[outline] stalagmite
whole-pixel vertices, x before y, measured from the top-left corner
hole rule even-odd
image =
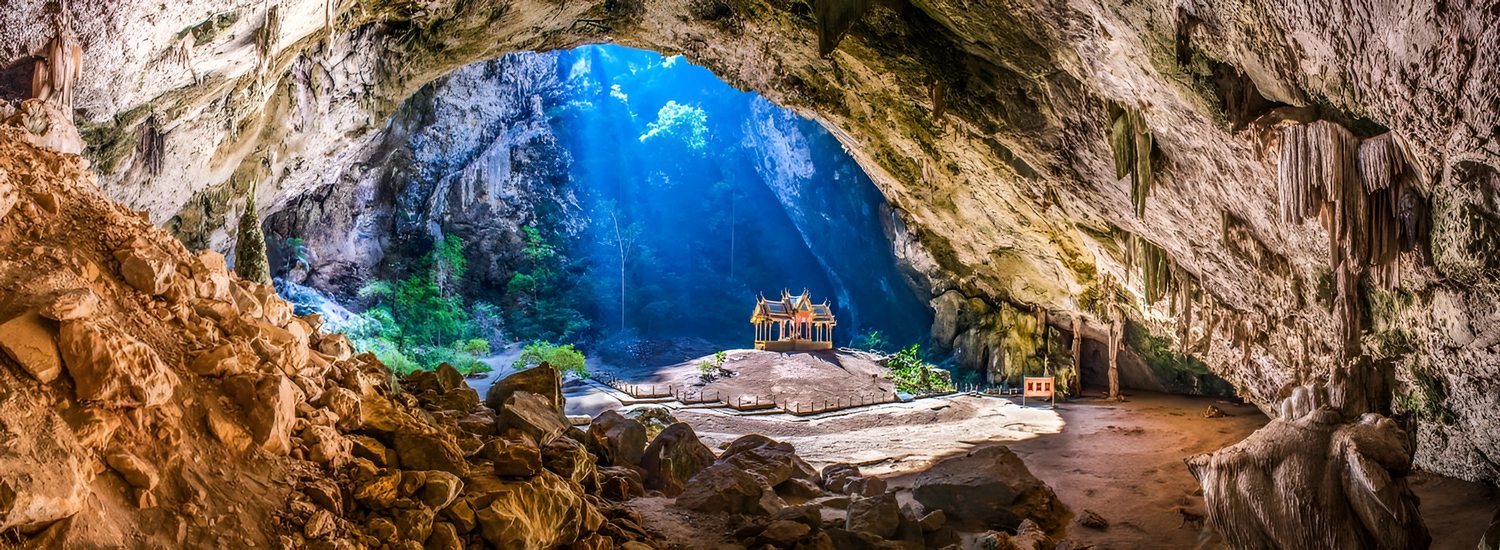
[[[72,31],[65,3],[54,18],[55,36],[46,46],[43,60],[38,60],[34,71],[32,91],[33,97],[52,103],[60,107],[63,112],[71,115],[72,111],[73,97],[72,86],[79,76],[82,66],[82,48]]]
[[[271,280],[266,251],[266,242],[257,213],[254,186],[247,195],[245,209],[239,221],[237,241],[235,247],[235,272],[245,279],[264,284],[270,284]]]
[[[1083,319],[1081,315],[1075,315],[1072,321],[1072,331],[1073,335],[1071,351],[1074,368],[1074,373],[1070,394],[1076,396],[1081,394],[1082,389],[1081,385],[1083,329]]]
[[[1121,399],[1119,388],[1118,365],[1118,356],[1123,336],[1123,311],[1118,306],[1110,305],[1110,312],[1111,323],[1108,336],[1109,340],[1108,347],[1109,362],[1108,379],[1108,399],[1117,400]]]

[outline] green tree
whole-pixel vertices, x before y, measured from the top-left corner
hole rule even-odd
[[[582,353],[576,350],[572,344],[562,345],[555,345],[545,341],[535,341],[524,346],[522,352],[517,360],[513,362],[512,367],[517,370],[530,368],[546,363],[564,373],[573,373],[579,376],[587,376],[587,371],[585,359]]]

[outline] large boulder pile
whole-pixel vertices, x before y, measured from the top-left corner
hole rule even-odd
[[[645,492],[636,462],[644,450],[644,428],[616,416],[603,418],[594,436],[568,426],[555,370],[546,366],[517,374],[490,393],[488,407],[451,366],[393,381],[389,370],[370,354],[355,355],[345,336],[325,333],[318,315],[297,316],[271,287],[237,278],[218,253],[189,251],[149,221],[100,195],[81,158],[36,148],[21,129],[0,125],[0,472],[0,537],[36,547],[98,547],[127,545],[145,547],[468,548],[610,547],[653,540],[638,516],[617,502]]]

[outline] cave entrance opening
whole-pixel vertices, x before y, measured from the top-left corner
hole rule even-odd
[[[367,188],[331,191],[323,202],[277,212],[267,222],[273,263],[288,282],[345,298],[358,317],[403,318],[402,307],[454,308],[452,315],[421,312],[422,322],[452,317],[470,326],[442,332],[490,340],[490,349],[516,342],[576,343],[587,351],[617,354],[608,361],[664,364],[751,345],[746,341],[747,305],[763,292],[804,287],[839,313],[839,331],[830,331],[828,346],[878,346],[889,352],[914,343],[927,347],[933,318],[924,288],[908,276],[888,233],[897,214],[844,146],[823,127],[753,93],[736,90],[708,70],[678,57],[606,44],[546,52],[521,52],[460,68],[423,88],[399,108],[374,146],[368,175],[341,178],[341,185]],[[354,214],[345,226],[316,223],[328,200],[345,201]],[[347,253],[349,232],[371,233],[369,254]]]

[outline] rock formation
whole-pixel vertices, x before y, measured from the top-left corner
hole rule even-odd
[[[605,41],[684,54],[732,82],[820,120],[842,139],[889,199],[893,246],[943,303],[984,305],[937,316],[944,334],[971,334],[956,347],[978,365],[1003,354],[991,327],[1011,334],[1027,324],[1000,317],[1035,304],[1103,327],[1100,282],[1118,280],[1124,291],[1105,296],[1127,310],[1126,335],[1139,328],[1160,345],[1136,345],[1121,356],[1182,347],[1271,415],[1294,386],[1330,378],[1345,356],[1368,355],[1395,364],[1394,412],[1413,425],[1417,466],[1478,481],[1500,479],[1500,396],[1490,366],[1499,359],[1495,280],[1500,277],[1497,123],[1500,17],[1486,2],[1318,0],[1292,5],[1262,0],[1018,2],[982,5],[960,0],[818,3],[753,0],[692,10],[697,0],[568,2],[520,0],[336,2],[280,1],[277,33],[261,7],[209,1],[192,10],[143,0],[68,5],[83,53],[68,115],[78,112],[101,189],[146,217],[108,206],[85,185],[58,187],[13,177],[0,190],[7,258],[37,273],[117,273],[112,252],[91,244],[88,261],[64,267],[43,248],[30,233],[84,200],[98,208],[93,229],[202,226],[203,244],[229,251],[234,238],[224,219],[252,173],[271,172],[261,206],[270,214],[339,176],[354,150],[378,136],[396,106],[426,83],[465,64],[522,49],[548,49]],[[1385,178],[1360,176],[1362,184],[1323,188],[1328,225],[1284,222],[1281,210],[1312,216],[1309,188],[1277,186],[1303,150],[1292,127],[1335,124],[1364,142],[1389,132],[1402,153],[1408,191],[1393,196],[1396,225],[1417,247],[1392,259],[1393,272],[1347,262],[1365,200]],[[137,331],[169,317],[188,324],[187,343],[169,344],[161,334],[130,334],[174,369],[187,347],[223,339],[222,321],[263,307],[237,282],[231,300],[201,311],[184,309],[174,283],[158,298],[132,294],[133,312],[92,334]],[[0,69],[14,82],[58,34],[42,2],[29,2],[0,13]],[[1145,298],[1148,286],[1127,261],[1135,237],[1153,244],[1188,281],[1192,316]],[[255,368],[267,357],[318,364],[324,359],[283,344],[309,335],[268,323],[244,329],[241,368]],[[1141,113],[1130,127],[1135,160],[1150,159],[1150,191],[1122,180],[1111,144],[1121,105]],[[162,175],[136,168],[134,137],[153,111],[169,126]],[[10,141],[46,139],[50,106],[27,102],[14,113],[30,131]],[[1348,173],[1396,166],[1390,149],[1371,148]],[[172,59],[184,31],[194,35],[193,72]],[[152,393],[108,392],[135,411]],[[175,279],[198,268],[184,251],[176,250]],[[79,160],[41,162],[87,180]],[[103,310],[118,316],[120,292],[98,292]],[[1150,155],[1136,135],[1149,128]],[[64,479],[47,490],[87,485]],[[97,241],[123,248],[123,235]],[[1382,252],[1391,229],[1380,227]]]
[[[216,252],[191,253],[160,229],[101,195],[80,159],[30,145],[23,127],[0,125],[0,192],[8,207],[0,224],[0,410],[4,417],[0,459],[0,531],[36,547],[152,546],[361,547],[390,544],[432,548],[462,548],[485,543],[499,547],[607,547],[651,538],[615,501],[641,495],[635,471],[601,473],[581,431],[566,429],[556,371],[546,367],[513,378],[534,383],[514,389],[497,411],[486,407],[451,366],[395,380],[371,354],[353,355],[342,335],[323,333],[318,315],[298,316],[267,286],[237,278]],[[612,429],[609,460],[641,455],[645,437],[621,437]],[[600,480],[635,475],[637,489],[602,494]]]

